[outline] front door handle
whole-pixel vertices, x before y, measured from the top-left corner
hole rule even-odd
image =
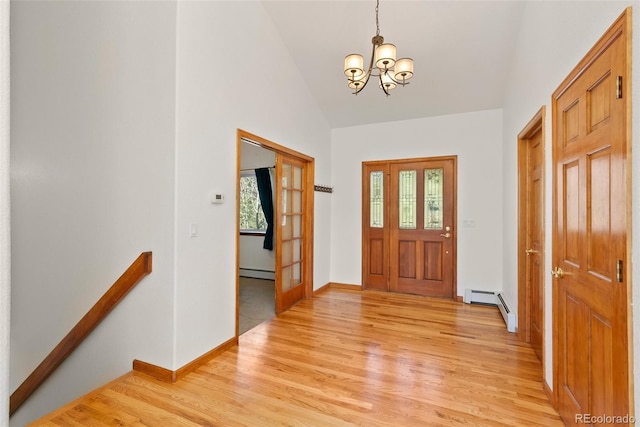
[[[441,232],[440,236],[447,238],[450,238],[451,236],[452,235],[448,232],[442,234]]]

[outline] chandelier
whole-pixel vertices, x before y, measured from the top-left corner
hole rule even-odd
[[[372,39],[373,48],[371,58],[368,69],[364,71],[364,59],[362,55],[358,54],[350,54],[345,57],[344,66],[344,72],[348,79],[348,87],[354,90],[353,94],[357,94],[362,91],[372,76],[378,78],[378,85],[388,97],[390,95],[390,91],[398,85],[405,86],[413,75],[413,59],[409,58],[403,58],[396,60],[396,48],[394,44],[384,43],[384,39],[380,34],[379,17],[378,19],[379,7],[379,0],[376,0],[376,7],[375,11],[376,19],[376,34]]]

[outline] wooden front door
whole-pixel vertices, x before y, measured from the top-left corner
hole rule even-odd
[[[456,157],[440,157],[436,158],[401,160],[378,162],[367,162],[363,166],[363,284],[366,289],[376,289],[438,297],[455,298],[455,270],[456,260],[455,243]]]
[[[532,346],[539,360],[543,361],[544,317],[544,290],[543,286],[544,244],[543,200],[544,192],[544,154],[543,131],[545,110],[544,106],[519,135],[519,211],[519,247],[521,251],[519,255],[519,280],[523,282],[519,284],[519,303],[522,323],[519,327],[518,333],[522,334],[522,338]]]
[[[628,109],[630,105],[629,77],[627,59],[627,39],[630,26],[628,14],[623,14],[555,92],[553,98],[554,142],[554,234],[553,249],[555,356],[557,369],[555,378],[559,410],[566,423],[573,425],[585,424],[580,414],[612,416],[625,416],[629,414],[628,307],[629,254],[627,250],[627,239],[630,223],[627,216],[629,201],[627,149]]]
[[[306,287],[304,282],[306,263],[304,255],[307,251],[308,239],[309,237],[305,231],[305,224],[307,217],[305,210],[307,193],[305,186],[307,170],[305,162],[285,154],[277,153],[276,158],[276,227],[277,231],[276,236],[277,247],[276,254],[276,313],[281,313],[304,298]]]

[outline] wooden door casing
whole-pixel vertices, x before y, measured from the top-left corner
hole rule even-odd
[[[542,309],[544,304],[543,295],[542,232],[542,206],[543,184],[542,175],[543,153],[541,128],[531,138],[529,144],[529,153],[528,176],[529,183],[528,202],[529,211],[528,225],[529,233],[528,240],[529,244],[527,278],[529,293],[530,316],[528,320],[530,324],[530,343],[539,359],[542,360],[543,327]]]
[[[554,308],[554,355],[555,365],[554,386],[560,413],[569,425],[579,425],[576,414],[593,414],[611,416],[629,416],[631,397],[629,371],[628,280],[629,262],[628,239],[630,223],[627,213],[629,204],[627,127],[630,108],[629,64],[626,59],[631,15],[625,12],[613,25],[553,94],[554,160],[554,218],[553,222]]]
[[[314,158],[244,130],[237,129],[237,172],[236,193],[237,197],[236,204],[238,211],[235,218],[239,218],[239,207],[241,156],[241,144],[245,141],[275,152],[277,157],[295,162],[299,165],[303,165],[304,169],[302,176],[302,209],[303,213],[302,220],[303,247],[301,249],[301,257],[304,263],[301,272],[302,286],[298,287],[294,296],[281,291],[283,275],[279,265],[275,265],[276,287],[276,300],[275,305],[276,313],[282,312],[302,298],[310,297],[313,293],[313,286],[314,208],[314,178],[315,162]],[[236,337],[239,336],[240,302],[239,273],[240,246],[239,239],[240,235],[239,226],[239,220],[236,224],[236,326]],[[278,237],[282,230],[278,223],[277,211],[276,210],[274,237],[276,244],[276,259],[280,250],[278,246],[282,240],[282,236]],[[277,190],[278,172],[276,169],[275,204],[275,210],[281,203],[281,198]]]

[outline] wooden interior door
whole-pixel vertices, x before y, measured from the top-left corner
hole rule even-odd
[[[306,297],[306,285],[303,279],[308,276],[305,272],[307,261],[304,256],[308,252],[309,238],[305,229],[305,225],[308,214],[305,210],[308,194],[305,188],[307,170],[305,161],[278,152],[276,159],[276,240],[277,244],[276,257],[276,313],[280,313]]]
[[[553,244],[554,308],[556,384],[559,411],[568,425],[584,424],[575,415],[582,414],[624,416],[629,414],[628,307],[628,265],[627,236],[630,225],[627,216],[629,204],[627,182],[627,137],[629,98],[627,51],[627,39],[630,26],[628,14],[623,14],[555,92],[553,98],[554,142],[554,239]]]
[[[540,361],[543,357],[542,351],[543,339],[543,295],[543,265],[542,261],[543,243],[543,227],[542,223],[543,215],[543,162],[542,127],[540,126],[533,133],[526,143],[527,168],[526,175],[526,227],[527,231],[526,242],[526,279],[528,314],[527,318],[529,335],[528,340]]]

